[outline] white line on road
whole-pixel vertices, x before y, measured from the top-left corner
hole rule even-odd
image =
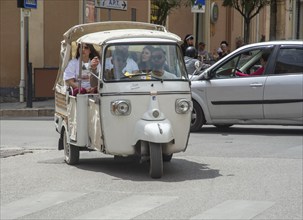
[[[85,193],[62,192],[45,192],[40,194],[32,196],[22,199],[16,201],[8,204],[1,207],[1,219],[15,219],[44,209],[73,199],[81,196],[85,194]]]
[[[251,219],[255,216],[259,214],[269,208],[274,204],[273,202],[263,201],[258,201],[238,200],[228,200],[204,212],[203,213],[192,218],[190,219],[232,219],[234,220],[239,219],[243,220],[244,219]]]
[[[148,211],[178,198],[178,197],[157,196],[153,196],[135,195],[111,204],[78,217],[75,219],[123,219],[123,220],[127,219],[131,219]]]

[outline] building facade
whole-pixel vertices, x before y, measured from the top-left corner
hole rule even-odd
[[[24,43],[23,35],[27,22],[27,18],[23,19],[23,10],[17,7],[17,2],[13,0],[11,1],[0,1],[0,85],[1,97],[20,97],[20,101],[25,101],[20,96],[26,86],[26,74],[24,48],[28,42],[28,48],[29,60],[32,64],[33,70],[33,76],[36,77],[35,73],[35,69],[40,68],[45,70],[58,68],[59,62],[60,43],[64,32],[72,26],[82,23],[105,21],[111,20],[116,21],[122,20],[127,21],[151,22],[151,13],[152,0],[127,0],[127,10],[117,10],[102,8],[95,8],[95,0],[75,0],[71,1],[57,0],[47,0],[49,1],[38,0],[38,5],[37,9],[32,9],[28,18],[28,39]],[[236,47],[236,39],[243,37],[244,25],[243,18],[238,11],[232,8],[222,7],[222,0],[206,0],[204,13],[193,13],[190,7],[181,6],[181,8],[175,9],[169,14],[166,25],[168,30],[178,35],[183,39],[186,34],[194,34],[197,43],[201,41],[205,42],[207,50],[214,54],[221,41],[226,40],[229,44],[229,48],[232,52]],[[303,9],[303,0],[277,0],[274,39],[302,39]],[[271,26],[273,13],[270,6],[266,6],[261,10],[259,14],[252,19],[251,26],[250,43],[259,42],[263,34],[266,40],[270,40],[272,35]],[[53,85],[53,80],[43,81],[34,81],[33,90],[39,84]]]

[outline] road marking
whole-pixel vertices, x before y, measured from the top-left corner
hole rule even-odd
[[[22,199],[16,201],[8,204],[1,207],[1,219],[16,219],[29,214],[39,211],[44,209],[73,199],[81,196],[85,194],[85,193],[62,192],[46,192],[36,195],[32,196]]]
[[[148,211],[178,198],[179,197],[157,196],[153,196],[135,195],[111,204],[78,217],[75,219],[123,219],[123,220],[127,219],[131,219],[144,213]]]
[[[259,214],[269,208],[274,204],[273,202],[263,201],[258,201],[238,200],[228,200],[206,211],[199,215],[195,216],[190,219],[234,219],[232,220],[239,219],[251,219],[255,216]]]

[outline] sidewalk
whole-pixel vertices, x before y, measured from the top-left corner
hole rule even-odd
[[[26,107],[27,103],[25,102],[4,102],[0,103],[0,116],[1,118],[10,117],[37,117],[54,116],[54,113],[55,103],[54,99],[48,99],[50,100],[38,101],[33,101],[32,104],[32,108],[28,108]]]

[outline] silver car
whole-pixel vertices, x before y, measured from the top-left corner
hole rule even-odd
[[[204,124],[208,124],[223,128],[228,127],[234,124],[252,124],[275,125],[303,125],[303,41],[273,41],[246,45],[236,50],[220,60],[200,74],[192,77],[191,85],[192,89],[193,109],[191,127],[191,131],[199,131]],[[267,54],[266,58],[263,57]]]

